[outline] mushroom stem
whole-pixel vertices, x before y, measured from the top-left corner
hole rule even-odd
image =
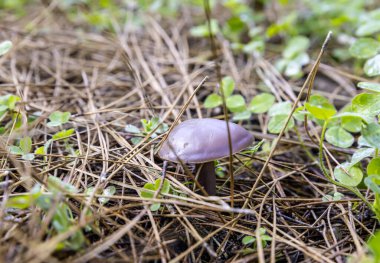
[[[196,165],[196,171],[198,171],[198,169],[202,169],[199,172],[198,181],[200,185],[204,187],[205,191],[210,195],[216,195],[216,178],[214,161],[213,161],[205,163]]]

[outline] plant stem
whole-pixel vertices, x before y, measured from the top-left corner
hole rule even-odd
[[[372,204],[366,200],[366,199],[357,188],[348,186],[334,180],[328,171],[324,164],[323,153],[323,143],[328,123],[328,120],[326,120],[323,126],[319,144],[319,161],[320,167],[323,173],[328,180],[332,183],[336,185],[344,188],[351,191],[352,192],[358,197],[377,215],[376,210]],[[380,220],[380,217],[377,218]]]

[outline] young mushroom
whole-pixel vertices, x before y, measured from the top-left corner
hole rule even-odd
[[[216,195],[216,177],[215,173],[214,160],[220,159],[230,155],[227,125],[225,121],[207,118],[203,119],[193,119],[185,121],[174,128],[162,145],[158,153],[159,158],[177,163],[182,162],[188,164],[196,164],[196,170],[201,169],[199,172],[198,181],[209,195]],[[236,153],[250,145],[254,141],[254,137],[246,130],[237,124],[229,123],[230,134],[232,147],[232,154]]]

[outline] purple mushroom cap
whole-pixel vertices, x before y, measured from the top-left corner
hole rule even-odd
[[[175,127],[171,132],[162,146],[158,153],[160,158],[174,162],[179,162],[178,158],[185,163],[203,163],[229,156],[230,152],[229,150],[227,126],[226,121],[207,118],[203,119],[193,119],[185,121]],[[229,123],[232,147],[232,154],[240,151],[250,145],[254,141],[254,137],[246,130],[237,124]]]

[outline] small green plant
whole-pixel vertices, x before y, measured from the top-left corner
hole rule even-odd
[[[378,155],[380,147],[380,128],[378,116],[380,112],[380,94],[378,85],[371,83],[359,83],[359,87],[368,90],[373,93],[362,93],[354,97],[348,105],[338,113],[334,106],[325,98],[319,95],[313,95],[305,105],[307,112],[307,116],[312,117],[313,121],[323,126],[322,130],[319,148],[320,152],[319,156],[321,169],[330,182],[350,190],[354,193],[375,212],[378,220],[380,220],[380,159]],[[358,141],[359,149],[352,156],[350,162],[345,162],[335,167],[332,177],[324,166],[323,159],[323,140],[326,140],[334,146],[344,148],[350,147],[354,144],[355,139],[351,133],[361,133]],[[375,200],[372,204],[367,201],[357,188],[362,181],[375,195]],[[361,160],[372,157],[364,175],[361,165]]]
[[[270,133],[279,134],[284,126],[288,117],[288,116],[291,112],[291,103],[287,101],[283,102],[280,102],[273,105],[269,110],[268,114],[270,118],[268,125],[268,130]],[[295,122],[293,116],[292,116],[286,128],[286,131],[293,128],[295,124]]]
[[[31,153],[32,147],[32,141],[30,137],[25,137],[19,140],[19,145],[17,146],[11,146],[10,145],[9,150],[11,154],[20,155],[23,160],[27,160],[30,161],[34,159],[35,157],[33,153]]]
[[[100,197],[98,198],[98,202],[103,205],[107,203],[111,199],[108,197],[112,197],[116,192],[116,190],[115,186],[109,186],[105,188],[104,189],[98,188],[96,194],[102,195],[104,197]],[[91,187],[86,190],[86,194],[90,196],[91,195],[94,193],[95,189],[94,187]]]
[[[7,40],[8,41],[4,41],[0,43],[0,56],[1,56],[7,53],[8,52],[9,52],[13,45],[12,46],[12,42]]]
[[[37,207],[42,210],[44,214],[48,214],[53,208],[54,213],[46,233],[50,235],[55,235],[67,232],[71,227],[77,224],[77,220],[74,216],[72,211],[68,205],[64,202],[61,199],[62,190],[67,191],[69,193],[77,193],[77,189],[69,183],[62,182],[58,177],[49,176],[48,181],[48,187],[47,185],[48,192],[44,192],[38,184],[34,186],[32,190],[28,193],[17,196],[11,197],[7,200],[6,207],[9,208],[20,209],[22,210]],[[66,240],[58,244],[56,250],[68,249],[71,250],[78,250],[84,247],[86,243],[86,239],[81,230],[77,231]]]
[[[331,201],[336,201],[343,200],[341,199],[345,196],[342,193],[338,192],[330,192],[330,193],[322,197],[322,201],[328,202]]]
[[[209,37],[210,33],[212,34],[210,35],[215,35],[220,32],[220,29],[217,20],[213,19],[210,22],[210,26],[211,30],[210,32],[208,23],[196,26],[190,29],[190,34],[194,37]]]
[[[226,101],[226,108],[234,114],[233,120],[245,120],[250,118],[252,113],[266,113],[273,104],[275,100],[274,96],[268,93],[263,93],[258,95],[253,98],[247,107],[245,100],[243,96],[238,94],[233,94],[235,87],[235,81],[229,76],[227,76],[222,79],[221,87],[219,92],[222,92]],[[222,105],[223,102],[222,98],[221,93],[213,93],[208,96],[204,102],[204,108],[214,108]]]
[[[242,240],[243,245],[248,245],[252,244],[252,248],[245,249],[243,252],[246,253],[250,253],[255,252],[257,245],[256,237],[250,236],[245,236]],[[266,229],[261,227],[261,228],[258,229],[261,240],[261,243],[263,247],[265,247],[269,244],[267,243],[273,240],[272,239],[271,236],[268,235]]]
[[[142,126],[142,131],[136,126],[130,124],[126,125],[125,130],[127,132],[136,135],[136,137],[131,137],[131,142],[135,145],[141,142],[145,136],[149,134],[153,131],[155,130],[155,132],[149,137],[153,138],[157,137],[159,133],[160,134],[165,133],[168,129],[168,125],[164,123],[160,124],[160,120],[158,117],[154,117],[150,120],[143,119],[141,120]]]
[[[52,139],[47,140],[44,144],[44,145],[37,148],[34,153],[37,155],[46,155],[48,154],[48,150],[51,144],[55,141],[63,140],[66,150],[72,154],[73,156],[77,156],[78,152],[74,150],[72,145],[69,142],[69,137],[73,134],[75,130],[73,129],[66,129],[68,130],[63,130],[53,134]]]
[[[10,94],[6,94],[8,95],[0,96],[0,119],[4,124],[0,129],[0,133],[3,134],[9,132],[12,128],[16,129],[20,127],[22,125],[22,121],[21,116],[17,113],[16,108],[16,106],[17,102],[21,100],[21,98],[17,96]]]
[[[288,77],[295,78],[300,78],[303,74],[302,67],[308,64],[310,60],[309,56],[306,52],[310,45],[309,39],[303,36],[296,36],[288,41],[286,46],[282,53],[282,58],[276,62],[276,67],[279,71],[284,73]]]
[[[347,262],[350,263],[360,262],[361,263],[376,263],[380,262],[380,231],[377,231],[367,242],[367,246],[368,250],[367,253],[359,255],[352,255],[348,258]]]
[[[49,120],[50,120],[47,124],[47,126],[51,127],[60,126],[68,122],[70,118],[71,114],[70,112],[65,112],[55,111],[49,115]]]
[[[171,188],[169,180],[165,179],[164,179],[163,183],[161,179],[161,178],[157,179],[156,179],[154,183],[146,183],[143,188],[140,192],[140,196],[144,198],[150,199],[154,197],[155,196],[157,191],[160,189],[160,191],[156,198],[160,198],[162,194],[167,194],[169,193]],[[150,206],[150,210],[152,211],[156,211],[160,209],[161,205],[161,203],[155,203]],[[162,182],[162,186],[161,187],[161,182]]]
[[[380,43],[377,37],[380,31],[380,8],[372,11],[367,12],[365,16],[359,16],[359,20],[357,24],[358,25],[355,34],[358,37],[354,43],[350,47],[349,51],[352,56],[362,61],[365,59],[363,70],[367,76],[372,77],[380,75]]]

